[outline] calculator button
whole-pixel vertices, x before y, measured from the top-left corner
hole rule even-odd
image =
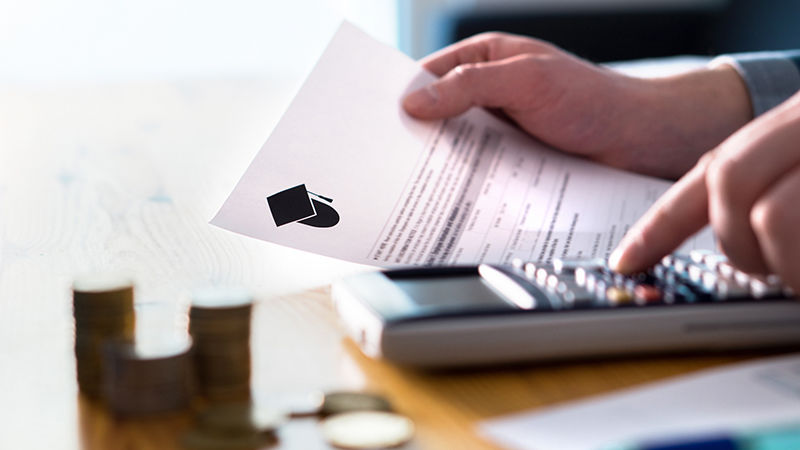
[[[575,281],[578,286],[585,287],[586,283],[587,272],[586,268],[582,267],[578,267],[575,272]]]
[[[630,303],[633,299],[633,297],[629,291],[620,287],[612,286],[607,289],[605,295],[607,299],[611,304],[618,305]]]
[[[713,288],[707,288],[701,284],[697,284],[699,285],[687,286],[686,287],[694,292],[695,296],[695,301],[702,302],[712,301],[717,299],[716,293]]]
[[[660,264],[655,266],[654,266],[651,271],[654,278],[661,280],[663,280],[668,272],[669,272],[669,269],[665,266]]]
[[[746,286],[750,285],[751,278],[750,277],[747,273],[735,269],[733,278],[738,284],[742,286]]]
[[[601,268],[593,267],[595,268],[582,267],[578,267],[575,272],[574,279],[577,284],[589,290],[593,290],[597,280],[604,280],[607,282],[611,281],[611,274],[603,272]]]
[[[663,296],[666,303],[693,303],[698,301],[698,295],[685,285],[678,284],[676,285],[666,287],[663,291]]]
[[[727,263],[728,259],[724,255],[718,254],[711,254],[704,257],[703,262],[710,270],[718,270],[719,265],[723,263]]]
[[[652,275],[648,272],[641,272],[633,274],[630,277],[636,281],[640,283],[647,284],[652,284],[654,280],[655,281]]]
[[[536,275],[535,279],[537,284],[541,286],[545,286],[546,284],[547,279],[548,275],[548,270],[543,267],[541,267],[536,270]]]
[[[594,292],[599,281],[605,283],[601,276],[593,272],[587,272],[585,280],[585,286],[584,284],[585,289],[591,292]]]
[[[511,263],[512,267],[519,270],[523,268],[524,262],[521,258],[514,258]]]
[[[523,269],[526,278],[530,279],[528,280],[533,280],[535,277],[536,266],[533,262],[528,262],[524,264]]]
[[[724,277],[728,278],[733,279],[737,270],[728,262],[722,262],[717,265],[717,271]]]
[[[606,293],[608,288],[608,284],[604,280],[600,279],[596,279],[593,289],[587,289],[591,292],[594,292],[595,297],[599,300],[606,300]]]
[[[583,289],[576,289],[572,290],[568,290],[561,294],[560,294],[562,299],[565,303],[567,305],[578,308],[583,307],[590,306],[595,304],[595,299],[594,295]]]
[[[679,277],[675,272],[670,270],[665,273],[663,278],[661,280],[664,284],[668,285],[672,285],[679,284]]]
[[[579,286],[574,281],[564,280],[560,280],[555,288],[555,293],[560,297],[567,307],[577,306],[579,307],[588,305],[594,302],[594,296],[589,292]]]
[[[694,264],[688,266],[688,272],[687,270],[689,280],[694,283],[698,284],[702,282],[702,278],[704,270],[702,266]]]
[[[770,279],[769,277],[764,279],[752,277],[749,284],[750,290],[754,297],[758,298],[762,298],[780,296],[783,294],[783,289],[778,280],[774,278]]]
[[[648,304],[658,302],[662,300],[662,294],[661,290],[654,286],[650,285],[638,285],[633,290],[635,299],[637,303],[642,304]]]
[[[690,259],[677,255],[673,256],[673,262],[672,267],[676,273],[680,274],[684,274],[687,270],[692,261]]]
[[[578,268],[589,268],[593,269],[602,268],[606,266],[605,260],[597,258],[593,259],[577,258],[557,258],[553,260],[553,272],[559,275],[573,275]]]
[[[709,271],[704,271],[701,276],[701,282],[704,288],[708,290],[714,290],[720,280],[720,278],[717,273]]]
[[[625,284],[629,279],[630,278],[622,274],[616,273],[612,276],[612,284],[617,287],[623,287]]]
[[[732,299],[751,298],[750,288],[739,285],[732,280],[720,278],[716,280],[714,287],[714,291],[717,297],[722,300]]]
[[[556,275],[554,274],[550,274],[547,278],[545,284],[546,288],[554,292],[555,292],[558,285],[560,281],[560,278]]]
[[[578,267],[582,265],[581,261],[573,260],[568,260],[559,258],[553,259],[553,265],[554,273],[561,275],[564,274],[573,274]]]
[[[716,253],[709,250],[693,250],[689,252],[689,257],[694,263],[699,264],[705,264],[705,260],[707,257],[715,255]]]

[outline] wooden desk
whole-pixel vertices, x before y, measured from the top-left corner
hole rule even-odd
[[[0,406],[0,448],[164,449],[176,447],[176,437],[191,424],[189,414],[171,414],[143,420],[115,421],[102,407],[79,397],[75,378],[74,335],[69,289],[73,275],[90,269],[129,272],[137,282],[137,312],[143,316],[160,305],[175,305],[190,287],[210,282],[241,284],[255,291],[261,300],[254,315],[254,395],[267,397],[271,392],[342,388],[369,389],[386,393],[400,411],[410,416],[418,425],[417,446],[425,448],[476,448],[488,446],[473,432],[477,421],[494,416],[562,402],[724,363],[745,357],[665,358],[587,362],[439,373],[417,372],[366,359],[341,335],[323,288],[285,296],[359,268],[237,236],[206,224],[264,139],[290,97],[294,84],[270,80],[94,86],[0,86]],[[294,421],[280,431],[282,448],[323,448],[312,419]]]

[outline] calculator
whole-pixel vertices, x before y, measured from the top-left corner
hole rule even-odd
[[[462,366],[661,352],[706,352],[765,347],[800,347],[800,300],[777,276],[751,276],[734,268],[722,254],[695,250],[688,254],[671,254],[647,271],[626,276],[612,271],[603,259],[561,258],[545,264],[516,260],[508,265],[451,266],[397,269],[353,275],[333,283],[332,300],[342,325],[366,355],[409,366],[432,367]]]

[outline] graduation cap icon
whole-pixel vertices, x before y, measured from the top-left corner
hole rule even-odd
[[[314,193],[307,190],[305,184],[300,184],[267,197],[267,203],[277,227],[291,223],[297,222],[310,226],[323,228],[335,226],[339,221],[339,215],[330,204],[334,200]]]

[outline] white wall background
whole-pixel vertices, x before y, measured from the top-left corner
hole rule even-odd
[[[347,18],[385,42],[395,45],[397,32],[395,0],[94,0],[0,0],[0,81],[42,81],[65,80],[108,81],[152,79],[175,79],[267,74],[274,75],[301,76],[309,70],[342,19]]]

